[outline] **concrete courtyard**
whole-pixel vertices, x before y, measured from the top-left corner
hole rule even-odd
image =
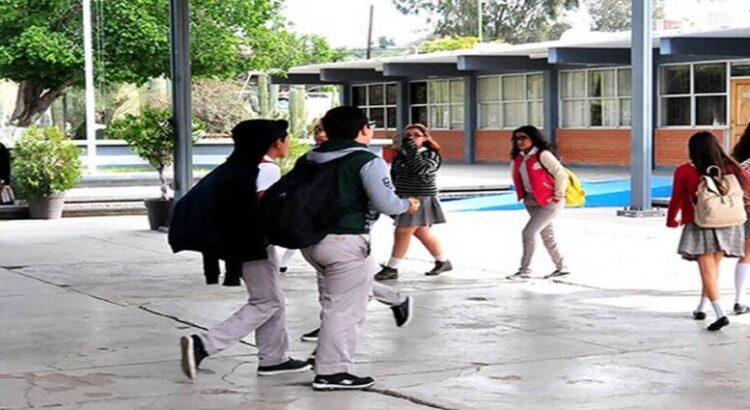
[[[183,377],[179,367],[178,337],[219,322],[244,302],[243,289],[204,286],[198,254],[170,254],[164,233],[148,231],[145,216],[70,218],[54,221],[0,221],[0,409],[58,408],[65,409],[680,409],[737,409],[750,407],[750,316],[730,316],[731,326],[714,335],[703,329],[712,319],[695,323],[689,315],[697,300],[699,281],[696,267],[675,255],[679,231],[665,228],[663,219],[628,219],[615,216],[615,209],[567,209],[558,220],[558,236],[573,274],[558,283],[540,279],[514,283],[503,278],[516,270],[520,252],[520,231],[527,218],[524,211],[449,213],[449,224],[436,228],[456,269],[433,279],[422,274],[430,265],[427,253],[415,242],[396,285],[415,297],[415,317],[409,328],[396,329],[389,309],[373,301],[358,346],[356,373],[376,377],[377,385],[368,392],[314,392],[310,386],[313,373],[261,378],[255,375],[257,363],[253,338],[205,361],[195,382]],[[317,326],[317,296],[312,271],[298,255],[283,280],[293,357],[305,358],[315,346],[299,341],[299,336]],[[381,218],[374,231],[373,252],[381,262],[389,255],[392,231],[389,218]],[[721,279],[725,309],[731,309],[734,260],[726,260]],[[541,246],[534,260],[535,275],[542,276],[554,269]]]

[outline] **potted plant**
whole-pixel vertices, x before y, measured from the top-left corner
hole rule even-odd
[[[138,155],[145,160],[157,171],[162,195],[158,198],[148,198],[144,200],[149,220],[150,229],[155,230],[163,226],[168,226],[172,209],[172,200],[168,196],[168,186],[165,174],[166,168],[172,165],[175,144],[174,131],[171,120],[172,114],[169,109],[153,108],[147,107],[138,115],[129,114],[111,123],[107,130],[108,137],[112,139],[121,139],[127,142],[131,149]],[[196,141],[202,132],[203,128],[202,124],[194,122],[192,143]]]
[[[65,192],[78,184],[82,173],[78,147],[56,127],[41,128],[31,127],[24,131],[20,139],[16,144],[13,153],[13,184],[15,193],[21,198],[25,198],[29,205],[30,218],[41,219],[56,219],[62,216]]]

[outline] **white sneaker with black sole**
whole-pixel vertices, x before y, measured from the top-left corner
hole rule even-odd
[[[360,377],[347,373],[336,373],[338,374],[326,375],[316,375],[313,382],[313,389],[320,391],[345,390],[359,390],[369,388],[375,384],[375,380],[371,377]]]
[[[272,366],[259,366],[257,372],[258,376],[272,376],[284,374],[303,372],[312,369],[312,366],[306,361],[297,360],[289,358],[286,362]]]
[[[180,339],[181,353],[181,367],[184,374],[191,379],[195,379],[198,367],[200,364],[208,355],[205,351],[202,341],[197,335],[192,335],[188,336],[184,336]]]

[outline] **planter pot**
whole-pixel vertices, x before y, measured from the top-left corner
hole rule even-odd
[[[171,199],[153,198],[155,199],[147,199],[144,201],[148,216],[149,224],[151,230],[157,230],[161,227],[168,227],[171,217],[173,204]]]
[[[57,219],[61,218],[64,204],[64,191],[46,196],[37,197],[28,199],[30,217],[33,219]]]

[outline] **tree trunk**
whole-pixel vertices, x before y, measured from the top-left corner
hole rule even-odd
[[[165,200],[167,199],[168,187],[168,186],[165,175],[164,174],[164,167],[162,167],[158,169],[157,170],[160,183],[161,194],[161,198]]]
[[[52,89],[48,89],[29,81],[23,81],[19,83],[15,109],[10,119],[10,123],[22,127],[26,127],[34,124],[39,118],[64,91],[67,87],[73,84],[73,81],[66,81],[57,87]]]

